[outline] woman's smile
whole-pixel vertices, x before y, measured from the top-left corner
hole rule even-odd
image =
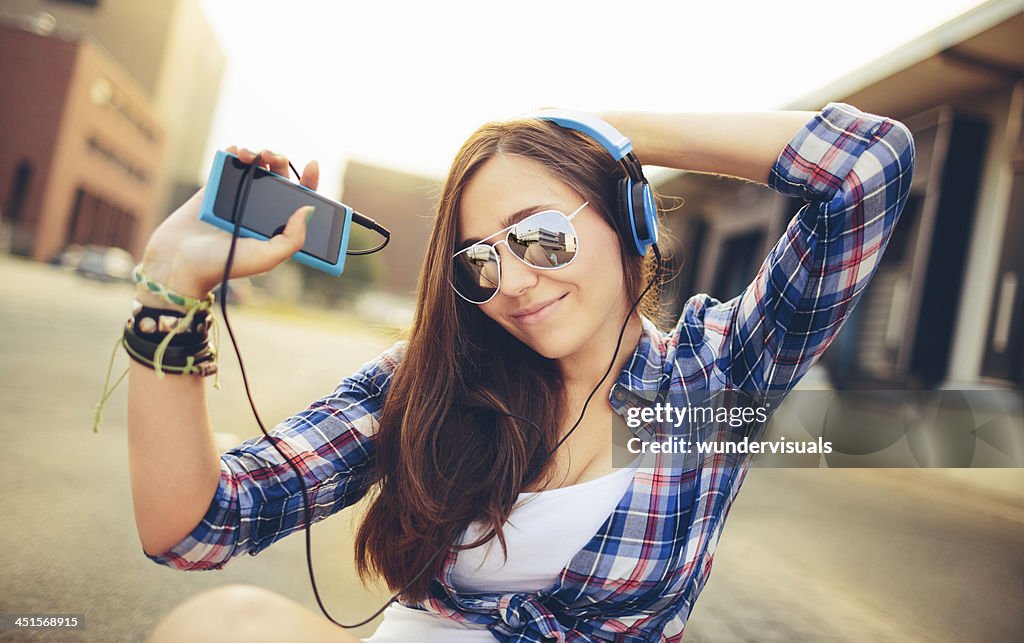
[[[568,293],[562,295],[534,305],[525,306],[518,311],[510,314],[514,322],[522,326],[530,326],[538,324],[550,317],[557,310],[561,308],[562,301],[567,297]]]

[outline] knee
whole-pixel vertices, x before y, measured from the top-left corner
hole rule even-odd
[[[200,642],[211,641],[258,641],[261,632],[265,634],[266,619],[273,618],[276,608],[280,608],[286,599],[266,589],[250,585],[230,584],[217,587],[200,593],[190,598],[172,610],[157,626],[150,639],[150,643],[189,641]]]

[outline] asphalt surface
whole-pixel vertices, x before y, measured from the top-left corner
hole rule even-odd
[[[126,452],[124,387],[111,397],[98,435],[88,429],[111,351],[129,309],[131,290],[127,285],[89,282],[48,266],[2,257],[0,261],[0,430],[7,447],[0,494],[4,528],[0,548],[0,614],[84,614],[84,629],[60,632],[0,631],[0,640],[142,641],[166,612],[192,594],[217,585],[240,582],[264,586],[317,610],[309,582],[302,535],[283,540],[258,556],[237,558],[223,571],[184,573],[157,566],[143,556],[133,522]],[[727,523],[710,580],[686,629],[686,641],[828,640],[833,641],[1004,641],[1024,638],[1024,495],[1009,499],[970,491],[934,470],[776,470],[752,469]],[[395,337],[325,320],[324,315],[288,316],[238,308],[232,316],[263,417],[270,424],[301,408],[392,342]],[[370,613],[386,599],[382,589],[362,587],[352,569],[351,543],[358,506],[314,527],[313,553],[321,594],[336,619],[352,622]],[[233,359],[225,350],[223,389],[210,395],[213,424],[230,444],[258,433],[247,407]],[[125,356],[118,354],[115,371],[125,368]],[[355,633],[368,636],[373,624]]]

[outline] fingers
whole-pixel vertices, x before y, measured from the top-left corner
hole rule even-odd
[[[269,150],[264,149],[260,153],[260,167],[268,169],[283,176],[288,176],[288,163],[287,158],[282,155],[277,154]],[[225,148],[225,151],[235,155],[244,163],[249,164],[253,163],[256,158],[257,153],[246,148],[232,145]]]
[[[265,149],[260,152],[260,166],[266,168],[275,173],[285,177],[290,177],[290,169],[287,156]],[[305,165],[299,184],[316,191],[319,181],[319,164],[315,161],[311,161]],[[246,148],[232,145],[224,150],[235,155],[244,163],[252,163],[256,157],[256,153]]]
[[[231,276],[250,276],[268,271],[286,260],[303,247],[307,229],[307,213],[311,213],[312,207],[303,207],[294,212],[288,220],[283,232],[266,241],[249,238],[239,239],[235,263]]]
[[[303,247],[305,242],[309,219],[313,216],[315,209],[312,205],[297,209],[290,217],[283,232],[272,238],[268,243],[274,251],[284,253],[284,258],[289,257]],[[273,246],[276,242],[277,247]]]
[[[300,180],[300,184],[314,191],[317,189],[319,181],[319,166],[317,161],[313,160],[306,164],[305,168],[303,169],[302,176]]]
[[[261,153],[261,164],[280,176],[286,177],[290,177],[290,171],[287,157],[269,150],[264,149]]]
[[[244,163],[250,164],[255,160],[256,153],[246,148],[232,145],[224,149],[226,151],[237,156]]]

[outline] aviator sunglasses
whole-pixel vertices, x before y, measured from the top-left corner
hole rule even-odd
[[[496,247],[503,242],[514,255],[527,265],[534,268],[548,270],[562,268],[570,264],[576,256],[578,247],[576,231],[572,224],[573,218],[589,204],[585,202],[569,215],[556,210],[546,210],[529,215],[520,221],[458,251],[452,256],[451,285],[457,294],[470,303],[481,304],[488,302],[496,295],[500,287],[501,271],[501,260]],[[492,243],[483,243],[503,234],[504,238]]]

